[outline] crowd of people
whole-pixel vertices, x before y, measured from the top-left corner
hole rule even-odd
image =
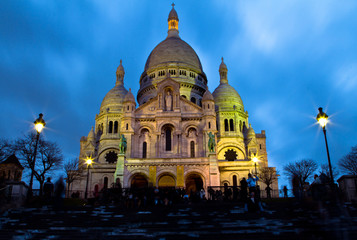
[[[155,187],[141,188],[128,188],[122,189],[120,184],[113,185],[112,188],[104,188],[100,191],[95,193],[93,198],[91,199],[94,204],[112,204],[121,205],[127,208],[143,208],[155,206],[163,206],[168,207],[173,205],[182,203],[187,204],[204,202],[209,201],[235,201],[243,203],[246,211],[255,212],[263,211],[260,199],[260,191],[259,186],[257,186],[258,177],[249,174],[247,179],[243,178],[240,182],[241,186],[229,187],[230,186],[218,187],[208,187],[207,192],[203,189],[189,189],[169,187],[163,187],[159,188]],[[75,197],[74,192],[71,197]]]

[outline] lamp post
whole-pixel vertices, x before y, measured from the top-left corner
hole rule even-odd
[[[323,112],[322,107],[318,108],[319,112],[316,118],[321,127],[322,127],[324,135],[326,147],[327,154],[329,167],[331,183],[332,185],[334,184],[334,180],[332,170],[330,158],[329,151],[326,134],[326,127],[328,120],[328,116],[327,114]]]
[[[34,126],[37,132],[36,139],[35,147],[34,151],[33,160],[30,166],[32,171],[31,172],[30,182],[29,186],[28,195],[30,197],[32,197],[32,189],[34,173],[35,166],[36,160],[37,151],[39,138],[41,131],[42,131],[46,124],[44,120],[43,119],[43,115],[41,112],[39,115],[39,118],[34,121]]]
[[[87,199],[88,184],[89,180],[89,168],[92,163],[93,163],[93,159],[91,157],[87,157],[85,161],[86,161],[87,167],[87,177],[86,186],[85,195],[85,199]]]

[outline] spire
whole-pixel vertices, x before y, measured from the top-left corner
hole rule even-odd
[[[122,85],[123,83],[123,81],[125,73],[122,63],[122,60],[120,60],[120,64],[117,69],[116,74],[117,78],[116,81],[116,85]]]
[[[220,83],[228,83],[227,74],[228,70],[226,64],[225,65],[224,60],[222,56],[222,61],[219,68],[220,79]]]
[[[172,8],[169,14],[168,19],[168,37],[179,37],[178,32],[179,34],[178,27],[178,23],[179,21],[177,13],[175,9],[174,8],[175,4],[173,2],[172,4]]]
[[[95,136],[94,135],[93,125],[88,135],[87,139],[90,141],[94,140]]]

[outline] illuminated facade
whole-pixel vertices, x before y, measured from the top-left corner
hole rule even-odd
[[[116,83],[103,99],[99,112],[95,118],[95,127],[91,129],[87,137],[81,137],[80,161],[84,162],[85,157],[91,156],[95,159],[90,169],[88,187],[91,193],[118,182],[124,187],[184,187],[189,190],[206,189],[210,186],[239,186],[239,181],[254,170],[253,156],[259,157],[258,167],[268,167],[265,130],[256,135],[248,120],[248,113],[245,109],[241,98],[235,89],[228,84],[228,69],[223,60],[219,67],[220,83],[213,93],[208,90],[206,77],[199,58],[194,50],[180,38],[178,28],[179,18],[173,7],[168,18],[168,36],[153,49],[146,62],[144,71],[140,78],[140,88],[137,94],[137,106],[133,93],[124,87],[124,68],[121,60],[116,72]],[[84,170],[82,178],[72,184],[72,190],[84,191],[88,172]],[[272,188],[277,189],[277,182]]]

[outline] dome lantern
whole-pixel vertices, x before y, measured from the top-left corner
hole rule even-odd
[[[219,68],[220,79],[220,83],[228,83],[227,74],[228,70],[226,64],[225,65],[224,61],[222,56],[222,61]]]
[[[125,72],[122,64],[122,60],[120,60],[120,64],[117,69],[116,74],[117,78],[116,83],[116,85],[123,85],[123,83]]]
[[[178,23],[179,21],[177,13],[175,9],[174,8],[175,4],[173,2],[172,7],[172,9],[169,14],[168,19],[168,38],[171,37],[179,37],[178,32],[179,34],[178,27]]]

